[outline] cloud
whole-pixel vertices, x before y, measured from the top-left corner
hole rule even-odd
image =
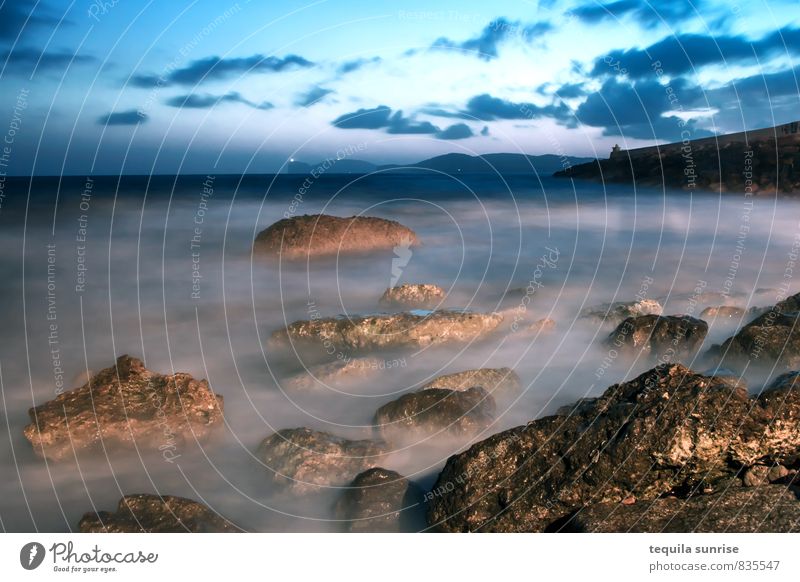
[[[489,61],[498,57],[498,49],[499,45],[510,38],[517,37],[527,41],[535,40],[539,37],[553,28],[551,24],[543,21],[525,26],[518,21],[510,21],[504,18],[499,18],[485,26],[479,35],[475,37],[462,42],[454,41],[446,37],[441,37],[432,44],[431,49],[437,50],[456,50],[471,53],[483,60]]]
[[[408,117],[404,117],[401,110],[392,113],[392,109],[384,104],[372,109],[360,109],[352,113],[344,114],[333,121],[332,125],[345,129],[385,129],[387,133],[396,134],[433,134],[439,132],[439,128],[427,121],[418,122]]]
[[[303,107],[309,107],[321,101],[325,97],[330,94],[335,93],[335,91],[316,85],[304,93],[299,95],[295,101],[295,105]]]
[[[41,38],[44,33],[43,29],[51,30],[60,25],[62,26],[72,24],[72,21],[68,20],[42,3],[35,0],[16,0],[1,2],[0,7],[0,43],[7,44],[24,41],[28,35],[35,33]]]
[[[98,61],[95,57],[58,51],[44,52],[30,48],[24,48],[0,52],[0,68],[4,63],[6,73],[31,75],[37,72],[63,71],[68,66],[92,63]]]
[[[469,126],[463,123],[459,123],[450,126],[436,134],[436,137],[440,139],[451,140],[456,140],[468,138],[475,135]],[[484,128],[488,133],[488,128]]]
[[[197,94],[181,95],[170,98],[165,103],[169,106],[178,108],[199,109],[206,109],[214,107],[221,103],[241,103],[256,109],[265,110],[271,109],[275,106],[269,102],[255,103],[243,97],[237,92],[230,92],[220,96],[208,94]]]
[[[672,117],[664,117],[663,114],[674,110],[679,106],[686,108],[704,100],[702,90],[683,79],[675,79],[670,83],[675,95],[679,95],[681,99],[680,103],[671,103],[667,88],[654,80],[638,81],[634,83],[627,83],[613,78],[606,81],[599,91],[590,95],[577,109],[576,116],[579,123],[595,127],[602,127],[605,135],[620,135],[630,138],[678,140],[685,127],[678,124],[678,120]],[[701,137],[697,131],[693,137]]]
[[[800,28],[788,27],[774,31],[756,40],[750,40],[743,36],[713,36],[694,34],[670,36],[644,49],[613,50],[606,56],[595,60],[591,75],[598,77],[614,74],[621,68],[632,78],[641,78],[653,74],[654,63],[659,62],[663,71],[667,74],[674,76],[683,75],[710,64],[757,64],[781,53],[787,53],[791,56],[800,56]]]
[[[126,126],[137,125],[146,122],[149,118],[146,114],[133,110],[105,114],[97,119],[97,123],[101,125],[116,126]]]
[[[584,83],[568,83],[561,86],[554,91],[555,96],[561,99],[572,99],[584,96],[587,94]]]
[[[540,106],[527,102],[517,103],[494,97],[488,94],[481,94],[470,99],[465,110],[461,114],[464,118],[488,121],[501,119],[505,120],[524,119],[534,119],[544,117],[551,117],[562,120],[568,118],[571,112],[565,105],[552,105]]]
[[[336,72],[340,75],[342,75],[350,73],[360,69],[367,65],[380,63],[382,60],[380,57],[376,56],[371,58],[360,58],[346,61],[337,67]]]
[[[656,4],[651,0],[618,0],[613,2],[603,3],[588,3],[570,11],[570,14],[588,23],[594,24],[607,19],[616,21],[626,16],[631,16],[644,26],[650,28],[662,23],[675,24],[693,17],[704,3],[700,0],[673,0]]]
[[[257,54],[249,57],[235,58],[222,58],[214,56],[192,61],[184,67],[176,69],[163,76],[148,74],[140,74],[132,77],[131,82],[134,86],[145,87],[172,85],[194,85],[199,83],[223,79],[237,75],[256,73],[276,73],[294,69],[311,67],[315,64],[300,56],[291,54],[282,58]]]
[[[489,127],[488,126],[484,126],[480,133],[481,136],[488,136],[490,133]]]

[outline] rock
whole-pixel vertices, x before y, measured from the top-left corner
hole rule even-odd
[[[421,390],[427,390],[436,388],[463,391],[475,386],[481,387],[489,393],[496,399],[508,399],[518,396],[522,391],[522,385],[519,376],[509,368],[483,368],[439,376],[422,386]]]
[[[259,447],[258,456],[270,473],[272,482],[281,489],[296,495],[304,495],[318,492],[327,487],[336,487],[346,485],[359,473],[378,464],[384,451],[379,444],[369,440],[349,440],[326,433],[305,428],[280,430],[266,438]]]
[[[384,306],[393,307],[430,308],[436,307],[443,302],[446,296],[446,292],[440,286],[429,284],[403,284],[403,285],[387,289],[380,299],[379,303]]]
[[[756,398],[749,397],[746,387],[734,387],[717,377],[700,375],[679,364],[663,364],[628,382],[609,387],[601,397],[573,407],[571,416],[549,416],[492,436],[449,458],[431,492],[427,494],[429,525],[442,531],[543,531],[582,507],[602,503],[619,503],[633,496],[639,504],[667,495],[686,496],[696,491],[719,491],[718,483],[735,478],[742,467],[758,464],[795,466],[800,448],[800,392],[788,378],[775,383]]]
[[[688,316],[670,316],[644,315],[625,319],[607,338],[606,345],[627,354],[636,355],[641,351],[653,358],[665,362],[691,358],[700,347],[708,331],[707,322]]]
[[[271,342],[276,346],[286,345],[290,340],[315,345],[321,348],[331,346],[337,349],[363,350],[398,347],[417,347],[450,342],[466,342],[476,340],[487,335],[496,329],[502,321],[502,316],[495,314],[486,314],[458,311],[434,311],[426,314],[405,313],[350,317],[320,318],[294,322],[285,329],[272,333]]]
[[[583,310],[580,315],[581,318],[587,318],[599,321],[606,321],[617,325],[624,320],[630,317],[635,317],[643,315],[660,315],[663,310],[662,306],[658,301],[650,299],[644,299],[640,300],[627,302],[617,302],[598,305]]]
[[[141,360],[123,354],[117,360],[116,365],[102,370],[83,386],[61,394],[51,401],[31,409],[29,413],[32,423],[25,427],[24,435],[32,444],[36,453],[54,461],[73,456],[74,452],[101,447],[108,449],[118,446],[158,448],[165,454],[183,444],[194,443],[196,438],[202,440],[223,423],[223,398],[213,393],[206,380],[197,381],[187,373],[162,375],[147,370]]]
[[[556,326],[555,320],[548,318],[542,318],[526,326],[522,326],[519,330],[520,333],[533,335],[541,333],[548,333],[554,330]]]
[[[397,247],[400,252],[411,254],[410,248],[419,245],[418,238],[413,231],[397,222],[374,217],[354,216],[347,218],[324,215],[304,215],[280,220],[258,234],[254,243],[254,253],[267,256],[281,256],[286,259],[300,259],[345,253],[366,252]]]
[[[421,521],[419,514],[423,491],[396,472],[380,468],[372,468],[358,475],[338,499],[334,511],[335,518],[342,521],[342,529],[347,532],[379,532],[384,533],[410,531],[415,523]]]
[[[796,532],[800,524],[800,511],[799,490],[778,485],[754,488],[740,487],[728,489],[717,494],[697,496],[686,499],[669,497],[627,505],[607,503],[593,505],[580,509],[559,531],[609,533],[618,532],[641,533],[717,533]]]
[[[242,531],[238,527],[203,504],[186,498],[145,494],[126,495],[120,500],[115,514],[105,511],[86,513],[79,522],[78,528],[81,533],[196,533],[206,532],[225,533]]]
[[[747,310],[738,307],[730,306],[717,306],[713,307],[708,307],[701,312],[700,317],[702,319],[711,319],[715,318],[722,319],[731,319],[735,318],[739,319],[743,317],[747,314]]]
[[[450,436],[466,440],[478,434],[489,426],[494,419],[495,403],[491,395],[481,387],[473,387],[466,390],[452,390],[433,388],[407,394],[379,408],[375,414],[373,421],[377,432],[386,441],[392,443],[407,443],[432,437]]]
[[[798,320],[800,312],[782,313],[779,309],[773,308],[746,325],[735,335],[719,345],[712,346],[706,354],[708,360],[717,364],[740,371],[746,368],[767,368],[771,370],[774,365],[777,371],[797,370],[800,366],[800,327]]]
[[[376,377],[383,370],[401,366],[402,360],[387,360],[376,358],[366,357],[360,358],[341,359],[330,363],[312,366],[305,371],[285,379],[281,383],[283,387],[289,390],[297,390],[306,391],[318,389],[323,390],[327,387],[337,388],[349,383],[360,382]]]

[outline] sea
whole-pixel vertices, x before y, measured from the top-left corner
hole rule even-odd
[[[0,199],[0,393],[0,529],[17,532],[73,532],[84,512],[114,509],[123,494],[156,493],[200,500],[247,531],[337,531],[333,506],[342,489],[332,486],[311,497],[295,498],[273,486],[273,472],[256,455],[260,441],[279,429],[306,427],[349,438],[371,438],[375,409],[441,375],[481,367],[511,367],[521,378],[523,393],[498,406],[494,423],[471,442],[549,414],[580,398],[598,396],[612,384],[634,377],[653,366],[644,358],[622,359],[602,342],[614,327],[585,313],[609,302],[656,299],[668,314],[699,315],[707,306],[730,305],[746,308],[769,306],[799,290],[800,202],[790,198],[581,182],[529,174],[512,175],[374,172],[370,174],[6,177]],[[157,448],[76,453],[74,458],[58,462],[38,458],[23,433],[31,408],[84,383],[89,374],[112,365],[123,353],[142,358],[149,369],[161,373],[186,372],[209,381],[215,392],[224,396],[225,424],[209,442],[180,445],[167,457]],[[556,324],[551,330],[499,333],[479,341],[381,353],[387,365],[371,378],[348,385],[296,393],[285,389],[281,381],[320,363],[319,353],[273,351],[270,335],[295,320],[376,313],[384,290],[403,283],[432,283],[448,292],[440,308],[517,314],[526,323],[550,317]],[[398,221],[416,232],[422,244],[408,249],[296,262],[265,260],[251,252],[257,233],[284,217],[316,214],[377,216]],[[442,437],[393,448],[381,464],[428,489],[448,458],[471,444]],[[732,335],[745,321],[740,318],[713,318],[702,351]],[[744,378],[755,392],[769,379],[756,374]],[[702,372],[705,365],[699,355],[684,363]],[[424,530],[421,517],[409,529]]]

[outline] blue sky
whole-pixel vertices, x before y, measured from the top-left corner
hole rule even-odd
[[[514,152],[605,156],[615,142],[627,147],[679,139],[682,134],[699,137],[800,119],[796,61],[800,53],[800,4],[795,0],[674,0],[550,1],[496,0],[492,2],[450,1],[252,1],[142,2],[123,0],[61,2],[28,0],[1,3],[0,10],[0,133],[13,120],[21,91],[26,105],[17,119],[9,174],[276,172],[290,158],[313,162],[346,150],[372,162],[405,162],[454,151],[469,153]]]

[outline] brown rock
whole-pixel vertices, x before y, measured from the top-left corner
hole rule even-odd
[[[408,531],[420,522],[424,525],[424,519],[419,515],[422,496],[421,489],[396,472],[380,468],[373,468],[359,474],[342,494],[336,504],[334,512],[336,518],[342,521],[342,529],[347,532],[397,532]]]
[[[36,453],[54,461],[73,456],[74,452],[100,447],[111,448],[118,446],[157,447],[162,450],[204,439],[223,422],[223,398],[213,393],[206,380],[196,380],[187,373],[162,375],[147,370],[141,360],[125,355],[118,358],[116,365],[101,371],[82,387],[66,392],[46,403],[29,410],[32,423],[25,427],[24,435],[32,444]]]
[[[501,398],[505,399],[512,398],[520,394],[522,390],[521,380],[517,374],[509,368],[483,368],[439,376],[423,386],[421,390],[437,388],[461,391],[466,390],[474,386],[479,386],[491,394],[496,399]]]
[[[431,284],[403,284],[403,285],[387,289],[380,299],[379,303],[384,306],[395,307],[432,308],[440,305],[446,296],[446,292],[441,287]]]

